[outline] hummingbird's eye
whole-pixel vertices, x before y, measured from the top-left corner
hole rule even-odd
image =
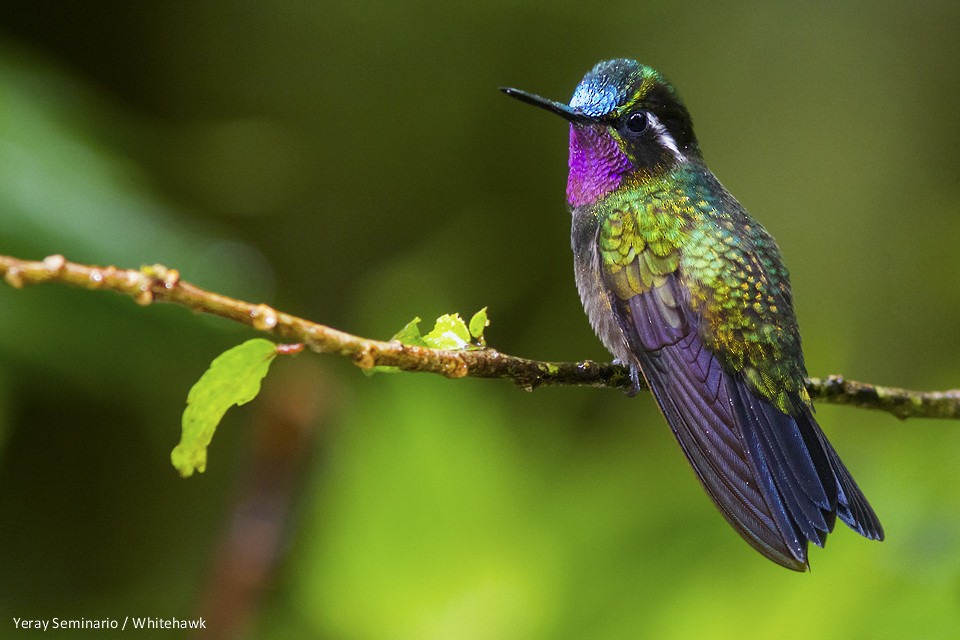
[[[639,111],[629,115],[625,123],[625,126],[628,131],[634,134],[641,134],[645,132],[649,125],[649,117],[646,111]]]

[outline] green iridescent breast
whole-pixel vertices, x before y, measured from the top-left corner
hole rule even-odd
[[[691,210],[689,199],[680,188],[669,188],[667,179],[645,182],[640,189],[632,188],[623,189],[607,198],[600,209],[599,252],[606,283],[622,301],[663,284],[666,278],[680,267],[681,250],[689,238],[688,221]]]

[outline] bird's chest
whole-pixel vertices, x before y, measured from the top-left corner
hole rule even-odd
[[[676,202],[638,198],[612,198],[593,207],[582,207],[573,209],[573,228],[572,239],[577,287],[590,322],[600,339],[619,360],[629,363],[634,352],[629,336],[635,336],[629,300],[667,287],[671,295],[658,295],[657,300],[670,302],[667,306],[674,307],[681,299],[672,294],[682,285],[675,279],[681,266],[682,249],[689,239],[689,218],[681,207],[687,203],[679,197]],[[679,315],[665,307],[661,316],[679,323]]]
[[[630,365],[637,364],[612,306],[611,293],[604,280],[599,252],[598,239],[601,220],[587,206],[573,209],[572,234],[571,242],[574,255],[575,281],[585,311],[594,331],[609,351],[622,363]]]

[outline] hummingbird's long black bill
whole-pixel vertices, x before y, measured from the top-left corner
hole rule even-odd
[[[506,94],[521,101],[546,110],[556,114],[565,119],[573,123],[582,124],[592,124],[596,123],[596,119],[590,116],[572,108],[566,104],[548,99],[537,95],[513,88],[501,87],[500,90]]]

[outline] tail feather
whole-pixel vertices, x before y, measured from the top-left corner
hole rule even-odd
[[[800,571],[808,569],[808,542],[823,546],[838,517],[854,530],[868,538],[882,540],[883,532],[876,515],[812,416],[809,408],[796,396],[788,414],[756,391],[742,374],[733,372],[705,343],[692,316],[682,311],[683,291],[676,277],[669,277],[659,287],[624,301],[610,299],[636,362],[681,447],[708,494],[733,528],[760,553],[785,567]]]
[[[808,568],[808,541],[823,547],[837,517],[864,537],[881,540],[883,533],[878,518],[808,410],[800,410],[796,416],[785,413],[754,392],[743,377],[703,363],[703,348],[695,336],[641,355],[640,368],[681,447],[716,506],[740,535],[762,554],[785,567],[801,571]],[[721,370],[722,381],[715,394],[706,383],[708,371]]]

